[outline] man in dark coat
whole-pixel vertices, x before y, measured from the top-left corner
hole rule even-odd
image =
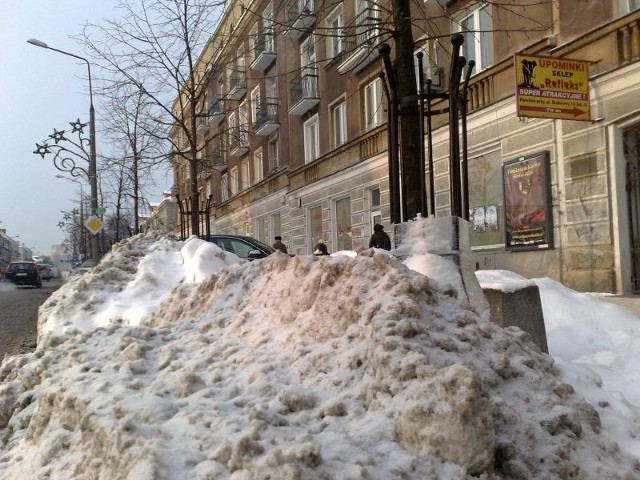
[[[282,241],[282,237],[280,236],[275,236],[275,241],[272,245],[274,249],[278,250],[285,254],[288,254],[286,246]]]
[[[384,232],[382,224],[374,224],[374,232],[370,238],[369,248],[378,248],[387,250],[391,250],[391,242],[390,238],[386,232]]]

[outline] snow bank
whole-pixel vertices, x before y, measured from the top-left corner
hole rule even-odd
[[[42,342],[34,354],[9,358],[0,368],[0,479],[46,478],[109,479],[391,479],[396,478],[627,479],[640,478],[638,465],[621,453],[613,440],[601,432],[597,411],[559,378],[551,357],[538,351],[519,329],[503,329],[480,318],[449,286],[409,269],[389,254],[368,249],[356,257],[287,256],[277,252],[265,260],[227,265],[208,277],[200,273],[217,270],[205,261],[209,254],[226,265],[217,248],[195,239],[186,242],[138,236],[119,247],[90,274],[55,293],[41,309]]]

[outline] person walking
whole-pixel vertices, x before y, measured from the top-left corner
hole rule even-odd
[[[384,227],[380,224],[374,224],[374,233],[370,236],[369,248],[377,248],[384,249],[390,251],[391,249],[391,242],[390,238],[386,232],[383,231]]]
[[[275,241],[272,245],[274,249],[278,250],[285,254],[288,254],[286,245],[282,242],[282,237],[280,236],[275,236]]]
[[[314,251],[314,255],[318,256],[322,256],[329,255],[329,253],[326,245],[322,239],[319,239]]]

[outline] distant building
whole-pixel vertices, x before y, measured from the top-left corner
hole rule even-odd
[[[156,204],[149,204],[149,215],[140,218],[140,228],[141,232],[147,232],[154,231],[162,233],[172,233],[176,227],[177,219],[177,213],[178,207],[169,190],[163,193],[163,198],[161,202]]]
[[[435,1],[413,2],[411,14],[416,53],[423,53],[426,73],[436,90],[448,91],[452,33],[462,33],[466,39],[460,54],[476,63],[469,83],[467,109],[470,235],[476,268],[511,270],[527,277],[549,277],[579,291],[640,292],[640,28],[640,3],[630,0],[567,0],[560,2],[514,2],[469,2]],[[366,248],[374,223],[390,226],[390,184],[388,158],[387,103],[380,75],[385,69],[377,46],[384,40],[393,48],[393,10],[388,0],[301,1],[261,0],[247,3],[233,0],[200,56],[196,71],[204,93],[196,115],[198,173],[194,180],[189,161],[179,153],[190,150],[177,122],[171,133],[176,149],[173,156],[174,189],[186,203],[196,181],[200,200],[213,196],[208,218],[212,233],[246,234],[267,242],[277,234],[287,238],[291,253],[309,253],[320,238],[333,250]],[[433,168],[424,170],[434,178],[435,215],[451,215],[450,132],[448,115],[433,117],[432,151],[425,151],[425,160],[431,155]],[[538,58],[551,58],[547,84],[537,84],[546,75]],[[175,101],[174,110],[187,103]]]

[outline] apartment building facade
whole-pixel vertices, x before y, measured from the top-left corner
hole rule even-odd
[[[579,291],[638,292],[640,272],[640,224],[637,177],[640,137],[640,4],[634,0],[553,1],[496,3],[428,0],[411,6],[416,52],[423,52],[426,72],[436,90],[447,91],[452,32],[465,35],[462,55],[477,62],[468,86],[466,137],[471,240],[478,268],[511,270],[528,277],[552,277]],[[393,48],[393,5],[382,1],[255,0],[230,6],[198,61],[205,91],[197,124],[199,151],[198,189],[207,202],[211,232],[245,234],[269,242],[278,234],[293,253],[307,254],[321,237],[332,251],[367,247],[374,223],[382,223],[390,231],[387,101],[380,73],[385,70],[377,47],[384,41]],[[514,53],[545,59],[574,59],[588,66],[588,119],[523,114],[515,80],[521,68]],[[436,215],[450,215],[449,116],[433,115],[430,149]],[[514,219],[523,202],[541,201],[545,228],[542,241],[519,241],[511,229],[513,222],[532,221],[532,217]],[[190,173],[184,161],[174,162],[174,189],[185,199],[189,194]],[[512,173],[527,167],[538,170],[524,182]],[[446,108],[446,101],[435,101],[434,110]]]

